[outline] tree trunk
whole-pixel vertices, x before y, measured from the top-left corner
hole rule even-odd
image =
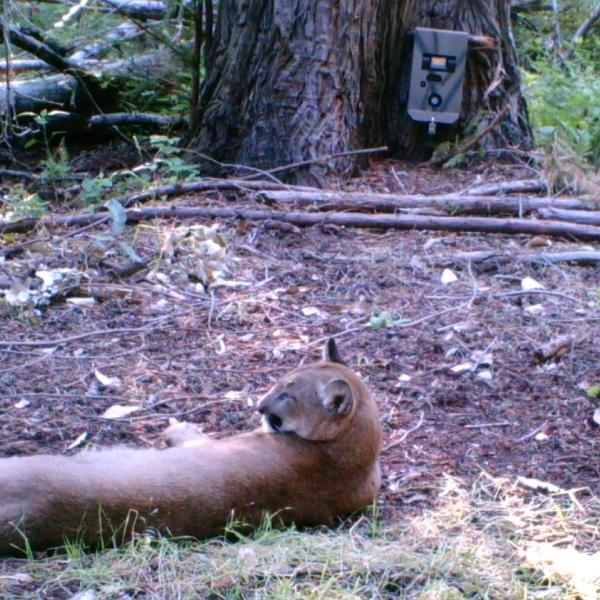
[[[220,6],[213,50],[208,70],[210,75],[203,88],[199,106],[200,117],[194,145],[202,152],[217,160],[267,168],[356,148],[362,141],[360,132],[365,118],[364,102],[370,65],[375,63],[375,18],[380,0],[223,0]],[[352,167],[353,159],[345,158],[335,161],[335,170],[343,173]]]
[[[474,35],[492,36],[497,42],[497,49],[470,50],[461,119],[455,126],[444,128],[436,142],[462,135],[475,118],[478,131],[483,131],[509,103],[510,109],[498,125],[481,139],[484,148],[530,147],[531,137],[526,108],[520,92],[518,63],[510,29],[510,0],[221,0],[213,48],[207,68],[209,75],[203,86],[191,146],[216,161],[264,169],[358,148],[387,144],[397,157],[419,159],[430,157],[434,144],[425,137],[425,126],[412,122],[406,114],[406,86],[411,53],[410,32],[417,26],[464,30]],[[327,171],[344,176],[353,170],[357,157],[345,157],[305,168],[318,180]]]

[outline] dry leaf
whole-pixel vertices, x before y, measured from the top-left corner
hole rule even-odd
[[[534,279],[530,277],[526,277],[521,280],[521,287],[523,291],[527,291],[539,289],[544,289],[543,285]]]
[[[110,407],[103,413],[102,413],[101,417],[107,419],[119,419],[125,417],[134,412],[138,411],[141,407],[138,405],[123,405],[115,404]]]
[[[122,381],[117,377],[110,377],[104,374],[97,369],[95,369],[94,373],[96,378],[101,385],[105,387],[119,387]]]
[[[81,445],[87,438],[88,434],[87,432],[84,432],[78,436],[72,443],[67,446],[67,450],[71,450]]]
[[[451,269],[447,268],[443,270],[440,280],[442,284],[447,285],[448,285],[458,280],[458,278],[455,274]]]

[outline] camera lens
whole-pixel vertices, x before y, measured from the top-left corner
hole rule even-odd
[[[440,106],[442,102],[442,98],[439,94],[435,93],[429,96],[428,101],[431,107],[436,108]]]

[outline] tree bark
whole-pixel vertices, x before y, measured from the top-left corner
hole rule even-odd
[[[479,141],[484,149],[512,147],[531,148],[532,140],[525,103],[521,95],[518,63],[510,28],[510,0],[336,0],[222,0],[220,7],[213,48],[199,103],[195,129],[189,142],[197,151],[223,163],[241,164],[266,169],[320,155],[385,144],[391,147],[397,157],[422,160],[432,155],[433,141],[425,139],[425,125],[412,122],[406,113],[406,86],[410,57],[410,32],[419,26],[468,31],[472,36],[491,37],[496,41],[494,48],[479,47],[470,51],[462,115],[457,125],[443,129],[436,141],[455,138],[476,121],[476,133],[484,131],[507,105],[506,114]],[[322,165],[310,165],[308,176],[318,180],[328,172],[345,175],[355,168],[357,157],[347,157]]]
[[[210,75],[203,87],[199,106],[200,118],[193,145],[218,161],[244,164],[266,169],[322,155],[338,153],[361,146],[361,130],[366,118],[364,104],[371,66],[375,61],[375,31],[379,0],[341,0],[334,2],[319,0],[223,0],[220,6],[213,50],[208,68]],[[331,162],[336,172],[348,173],[355,159],[347,157]],[[323,166],[313,165],[310,169],[315,176]]]

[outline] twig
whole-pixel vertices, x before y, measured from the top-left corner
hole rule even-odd
[[[387,146],[380,146],[382,147],[359,149],[324,155],[312,159],[286,164],[266,171],[264,172],[271,175],[279,173],[329,161],[330,160],[352,156],[365,155],[385,152],[389,151]],[[244,179],[253,179],[259,174],[244,177]]]
[[[410,434],[416,431],[423,425],[424,421],[424,411],[421,411],[419,419],[416,425],[410,428],[403,433],[400,438],[392,443],[388,444],[387,446],[383,448],[382,453],[384,453],[397,446],[403,443]]]
[[[464,425],[465,428],[472,429],[489,428],[498,427],[502,427],[511,426],[513,423],[506,421],[502,421],[500,422],[496,422],[476,424],[470,424]]]
[[[156,325],[147,324],[138,328],[119,328],[113,329],[97,330],[67,337],[42,341],[32,340],[28,341],[0,340],[0,347],[52,347],[91,337],[127,333],[135,334],[136,333],[143,333],[147,332],[149,328]],[[170,317],[161,317],[162,320]]]
[[[533,437],[541,431],[547,426],[548,422],[549,421],[544,421],[541,425],[530,432],[515,440],[515,442],[519,443],[527,440]]]
[[[426,163],[431,166],[438,166],[443,164],[453,157],[464,153],[475,145],[484,137],[493,130],[494,130],[510,109],[510,104],[506,104],[504,108],[498,113],[489,125],[473,138],[454,151],[443,156],[434,158]]]
[[[574,303],[582,303],[583,301],[579,299],[561,292],[551,290],[537,289],[533,289],[529,290],[522,290],[503,293],[494,295],[494,298],[499,298],[520,296],[533,295],[546,295],[559,297],[570,301]]]

